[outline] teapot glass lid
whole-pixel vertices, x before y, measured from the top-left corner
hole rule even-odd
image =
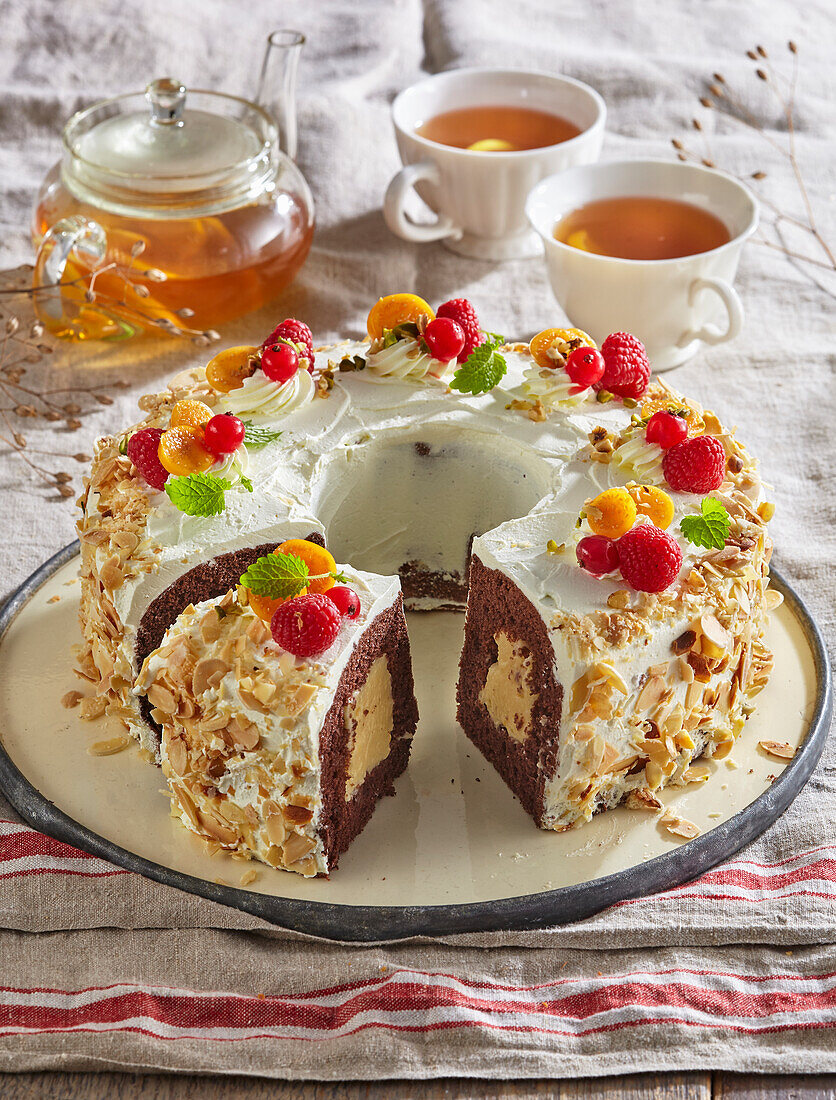
[[[226,208],[263,192],[274,172],[277,129],[271,114],[245,99],[207,91],[188,91],[179,81],[165,77],[150,83],[144,93],[131,94],[100,102],[72,117],[64,129],[65,160],[63,167],[64,182],[79,198],[123,213],[153,210],[155,216],[181,216]]]

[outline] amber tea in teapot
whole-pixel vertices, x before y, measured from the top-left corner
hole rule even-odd
[[[170,77],[152,82],[143,94],[124,95],[94,105],[71,118],[63,132],[64,156],[42,184],[33,217],[32,233],[38,252],[35,268],[35,306],[40,318],[55,334],[83,339],[125,337],[148,328],[196,335],[268,303],[292,282],[309,252],[314,226],[313,201],[305,180],[293,161],[296,137],[293,93],[297,55],[304,39],[294,31],[271,34],[260,80],[258,98],[270,98],[271,85],[278,83],[283,91],[276,115],[253,102],[219,93],[189,90]]]
[[[107,241],[106,263],[100,265],[97,254],[78,249],[67,258],[63,281],[85,287],[96,271],[94,282],[96,302],[100,307],[124,302],[126,320],[136,310],[138,324],[145,313],[196,329],[209,329],[265,305],[291,283],[309,252],[314,224],[302,197],[286,193],[281,204],[254,203],[218,214],[172,219],[127,218],[94,208],[71,195],[57,180],[43,192],[35,212],[34,232],[41,240],[57,222],[78,215],[101,226]],[[88,322],[96,328],[96,309],[88,308]],[[100,318],[101,336],[110,323]]]

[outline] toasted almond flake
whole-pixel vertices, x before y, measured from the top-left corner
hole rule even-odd
[[[768,754],[778,759],[789,760],[793,758],[796,753],[796,748],[785,742],[767,741],[758,741],[758,747]]]
[[[661,767],[656,763],[649,760],[645,767],[645,776],[648,786],[651,790],[655,790],[662,784],[663,775]]]
[[[624,610],[630,607],[631,600],[629,591],[625,589],[620,589],[609,594],[607,598],[607,604],[610,608],[615,609]]]
[[[605,661],[597,662],[594,670],[596,674],[601,675],[618,691],[625,695],[629,694],[627,685],[620,675],[610,663]]]
[[[240,886],[246,886],[256,881],[259,876],[257,871],[251,868],[242,873],[240,880]]]
[[[641,690],[637,699],[635,708],[637,712],[646,712],[658,704],[665,690],[665,681],[659,676],[655,676],[649,678]]]
[[[595,731],[593,725],[589,724],[579,724],[575,729],[574,734],[574,738],[576,741],[583,742],[589,741],[593,736]]]
[[[61,705],[68,709],[76,707],[83,697],[79,691],[75,690],[69,690],[61,699]]]
[[[316,842],[307,836],[297,833],[293,833],[284,843],[281,848],[284,865],[292,864],[308,855],[316,846]]]
[[[667,829],[667,831],[673,835],[688,839],[692,839],[700,835],[700,830],[695,824],[675,814],[671,811],[667,810],[660,819],[660,824]]]
[[[148,688],[146,692],[147,697],[152,706],[168,715],[174,713],[176,709],[176,701],[173,692],[155,680]]]
[[[784,602],[784,595],[773,588],[768,588],[765,597],[766,607],[768,611],[774,610]]]
[[[166,747],[168,759],[171,766],[177,775],[182,776],[186,773],[188,766],[188,755],[185,743],[180,737],[174,737],[168,743]]]
[[[627,799],[627,804],[628,808],[648,811],[657,811],[662,808],[662,804],[656,795],[646,788],[638,788],[630,793]]]
[[[690,766],[683,774],[682,778],[684,782],[689,784],[694,783],[703,783],[709,779],[710,773],[706,770],[697,770]]]
[[[678,661],[678,670],[680,678],[684,683],[691,684],[694,680],[694,672],[690,665],[685,658],[680,657]]]
[[[120,752],[126,749],[131,743],[131,737],[123,735],[97,742],[89,746],[87,750],[88,754],[94,756],[109,756]]]
[[[82,719],[91,721],[101,717],[105,712],[107,705],[107,698],[103,696],[83,697],[80,702],[80,713]]]
[[[734,739],[730,739],[717,743],[714,747],[711,756],[714,759],[724,759],[730,754],[734,746]]]
[[[203,695],[209,688],[217,686],[230,670],[230,666],[224,661],[218,658],[203,658],[195,667],[192,677],[192,692],[197,697]]]

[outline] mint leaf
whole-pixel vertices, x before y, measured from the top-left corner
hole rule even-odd
[[[496,334],[488,334],[485,342],[475,349],[468,358],[456,371],[450,383],[450,388],[461,392],[477,395],[487,392],[497,385],[507,371],[507,365],[504,357],[495,350],[504,342],[504,338]]]
[[[165,484],[165,491],[171,501],[180,511],[193,516],[209,516],[221,514],[225,509],[225,491],[233,486],[229,480],[209,473],[202,472],[185,476],[169,477]]]
[[[254,490],[252,481],[242,473],[239,474],[238,483],[242,485],[248,492],[252,493]]]
[[[701,514],[683,517],[680,523],[680,528],[686,539],[694,545],[710,549],[723,548],[729,533],[730,523],[729,514],[721,502],[711,497],[705,497],[701,503]]]
[[[244,421],[245,427],[245,434],[243,442],[248,448],[257,449],[265,446],[279,439],[282,434],[282,431],[275,431],[269,428],[255,425],[250,421]]]
[[[259,558],[240,576],[240,583],[253,593],[271,599],[283,599],[298,595],[307,585],[310,574],[307,564],[297,555],[281,553],[270,553]]]

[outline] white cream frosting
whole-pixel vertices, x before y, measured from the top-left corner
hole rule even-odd
[[[301,409],[313,400],[316,387],[310,372],[300,367],[292,377],[283,383],[272,380],[259,368],[239,387],[220,396],[219,409],[243,417],[281,419]]]
[[[420,347],[418,341],[408,338],[403,338],[388,347],[373,345],[366,357],[366,369],[383,378],[390,379],[421,381],[429,377],[440,379],[447,373],[451,365],[435,359]]]
[[[524,370],[523,390],[526,394],[538,398],[546,408],[570,408],[582,404],[592,392],[587,388],[578,387],[569,377],[562,366],[556,365],[554,369],[542,368],[535,363]]]
[[[322,808],[321,775],[319,764],[319,732],[332,704],[341,676],[366,628],[398,598],[400,587],[396,578],[378,576],[340,565],[360,599],[361,611],[355,620],[344,619],[338,636],[328,650],[314,658],[300,659],[283,650],[269,639],[256,648],[264,664],[278,677],[298,677],[316,688],[305,708],[289,719],[280,709],[256,710],[242,696],[233,670],[200,698],[205,708],[233,717],[240,714],[258,730],[259,742],[255,750],[243,751],[230,758],[224,772],[213,782],[221,795],[241,808],[253,807],[261,824],[264,820],[263,806],[268,800],[284,807],[290,798],[304,797],[314,813],[310,821],[296,830],[314,841],[315,873],[329,873],[319,829]],[[186,638],[201,656],[214,656],[214,650],[203,641],[200,624],[204,614],[217,602],[209,599],[184,612],[167,631],[158,650],[147,657],[134,693],[140,695],[167,661],[160,651],[179,638]],[[290,789],[285,778],[265,793],[253,779],[253,769],[264,762],[279,776],[294,776]],[[254,855],[266,862],[270,844],[261,829],[255,829]],[[192,822],[175,798],[173,803],[183,824],[193,830]],[[172,772],[164,738],[160,758],[167,773]],[[279,761],[281,766],[275,770],[272,762]]]
[[[545,422],[536,422],[508,405],[519,396],[533,363],[524,351],[504,350],[509,373],[492,392],[474,397],[452,392],[439,382],[416,384],[413,376],[380,375],[370,370],[334,373],[334,385],[327,398],[302,404],[272,418],[282,430],[281,440],[249,453],[247,473],[254,483],[254,494],[227,492],[227,509],[220,517],[185,517],[160,493],[148,492],[153,503],[146,538],[160,547],[155,570],[126,580],[112,597],[126,630],[116,665],[125,673],[133,661],[134,633],[148,604],[185,570],[214,555],[261,543],[323,532],[334,557],[395,583],[393,576],[408,561],[460,581],[465,577],[470,543],[484,565],[504,571],[522,589],[547,622],[558,609],[583,615],[606,607],[607,596],[626,586],[619,576],[597,579],[578,568],[573,547],[585,531],[575,526],[584,502],[606,488],[632,481],[659,483],[661,451],[638,434],[625,445],[629,463],[589,461],[588,433],[600,426],[617,437],[630,427],[632,414],[619,400],[600,404],[588,389],[569,407],[558,406]],[[633,693],[639,676],[682,630],[683,620],[674,616],[656,630],[651,646],[618,653],[617,671]],[[559,824],[566,809],[564,782],[582,773],[581,748],[568,738],[562,738],[558,777],[548,790],[549,821]],[[678,534],[681,516],[698,511],[700,497],[671,492],[676,514],[670,529],[684,553],[683,575],[702,554]],[[569,683],[584,671],[584,661],[555,641],[555,663],[562,683]],[[366,344],[348,343],[316,354],[318,371],[346,356],[366,355]],[[231,788],[243,805],[249,795],[244,769]],[[147,739],[147,728],[138,715],[132,727],[139,738]],[[549,539],[566,547],[559,555],[544,552]],[[412,607],[433,607],[437,601],[414,599]],[[761,499],[759,481],[750,489],[753,504]]]

